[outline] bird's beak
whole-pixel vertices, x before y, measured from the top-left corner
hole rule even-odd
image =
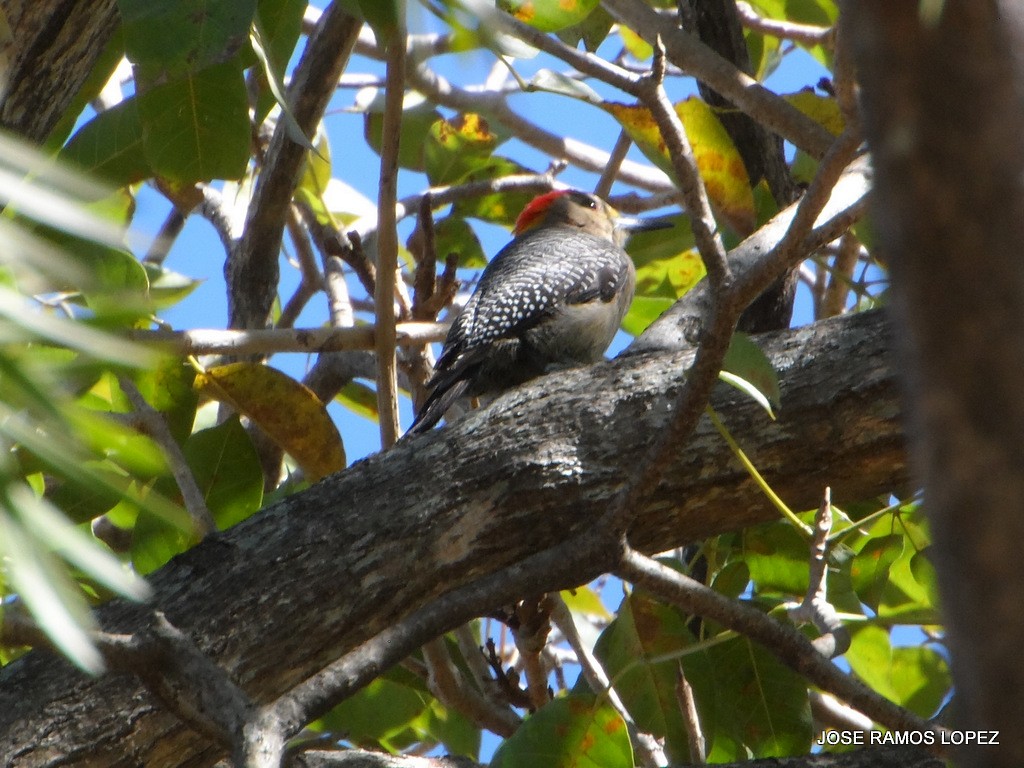
[[[619,215],[614,223],[613,238],[617,244],[622,248],[633,233],[671,228],[675,225],[673,219],[669,217],[643,218],[637,218]]]
[[[615,230],[625,235],[627,235],[637,232],[659,230],[673,227],[675,223],[673,217],[639,218],[624,216],[620,215],[615,222]]]

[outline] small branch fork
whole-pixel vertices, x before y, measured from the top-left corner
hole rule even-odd
[[[822,634],[811,642],[825,658],[832,658],[841,655],[849,649],[851,640],[849,632],[842,622],[833,606],[827,601],[828,539],[832,525],[832,511],[830,489],[826,487],[822,503],[818,510],[810,550],[809,587],[802,603],[787,606],[790,619],[795,623],[813,623]]]

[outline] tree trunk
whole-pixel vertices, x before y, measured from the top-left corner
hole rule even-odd
[[[876,168],[874,223],[882,252],[891,263],[894,310],[904,331],[899,337],[900,367],[906,374],[915,458],[927,488],[926,507],[932,521],[937,568],[952,655],[959,728],[999,730],[999,747],[975,746],[959,751],[959,766],[1024,766],[1024,613],[1021,609],[1024,476],[1024,273],[1024,7],[1017,1],[948,0],[939,4],[862,0],[848,3],[864,99],[866,126]],[[937,11],[925,16],[926,5]]]
[[[75,99],[120,21],[115,0],[58,0],[47,2],[36,0],[5,0],[1,8],[11,29],[11,39],[0,52],[0,127],[39,143],[44,142]]]

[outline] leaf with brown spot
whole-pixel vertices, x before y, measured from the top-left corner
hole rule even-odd
[[[311,390],[280,371],[257,363],[240,362],[213,367],[197,375],[195,385],[199,391],[211,398],[229,405],[252,420],[279,446],[294,458],[312,482],[345,468],[347,463],[341,438],[324,405]]]
[[[555,32],[582,22],[598,7],[599,0],[499,0],[498,6],[519,20],[544,32]]]
[[[676,104],[675,109],[683,124],[711,203],[716,213],[741,237],[749,235],[756,227],[756,209],[748,173],[734,144],[711,107],[699,98],[691,97]],[[665,143],[653,115],[645,106],[606,102],[603,107],[616,118],[648,159],[674,177],[674,172]]]

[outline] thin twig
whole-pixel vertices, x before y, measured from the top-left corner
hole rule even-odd
[[[301,275],[300,283],[296,290],[283,307],[276,327],[285,328],[292,327],[302,310],[311,298],[324,287],[324,279],[321,273],[301,217],[293,205],[288,211],[286,226],[295,249]]]
[[[266,324],[278,287],[278,255],[281,244],[286,211],[298,180],[307,150],[288,135],[288,121],[281,119],[277,124],[250,203],[243,236],[231,250],[226,269],[230,323],[232,328],[259,328]],[[363,22],[347,13],[343,5],[335,3],[328,6],[322,15],[293,74],[287,96],[293,116],[306,136],[313,134],[334,91],[336,83],[354,45]]]
[[[521,718],[507,706],[499,706],[482,695],[466,682],[452,660],[443,637],[438,637],[424,644],[422,650],[429,671],[428,684],[432,693],[448,708],[465,716],[472,722],[506,738],[512,735],[521,723]]]
[[[833,37],[833,28],[766,18],[759,15],[750,4],[741,0],[737,0],[736,6],[739,17],[744,27],[758,33],[775,37],[780,39],[789,40],[811,47],[818,45],[827,45]]]
[[[163,416],[147,402],[134,383],[122,375],[118,380],[121,388],[144,426],[146,433],[161,447],[176,483],[182,495],[183,503],[199,533],[204,537],[216,530],[216,524],[206,502],[205,497],[200,489],[179,445],[175,440]]]
[[[516,610],[516,622],[513,628],[513,638],[520,657],[519,666],[524,673],[532,710],[537,710],[551,699],[547,679],[547,671],[543,665],[542,654],[550,629],[549,615],[539,599],[522,600]]]
[[[432,200],[428,191],[420,200],[416,242],[418,248],[410,248],[417,260],[414,278],[414,288],[412,314],[414,320],[435,320],[436,313],[424,312],[424,307],[434,295],[436,286],[436,277],[437,257],[434,225],[432,213]]]
[[[769,283],[798,260],[803,260],[812,249],[809,242],[813,239],[815,222],[833,195],[837,182],[857,154],[861,141],[861,134],[856,125],[848,127],[832,144],[819,164],[816,175],[798,203],[786,233],[774,248],[762,257],[736,281],[737,299],[745,306],[755,299],[765,284]]]
[[[484,112],[510,130],[518,139],[553,157],[564,158],[576,167],[596,173],[603,171],[610,158],[608,153],[572,138],[559,136],[543,129],[527,120],[510,108],[501,94],[485,94],[458,88],[432,71],[422,66],[408,69],[409,84],[436,103],[456,109]],[[619,176],[622,181],[653,192],[669,191],[673,185],[661,171],[642,164],[626,160],[622,164]]]
[[[826,486],[823,500],[817,513],[810,548],[809,585],[803,601],[795,606],[787,606],[790,619],[795,623],[812,622],[822,634],[811,642],[825,658],[833,658],[844,653],[850,646],[850,635],[834,608],[827,600],[828,542],[832,521],[831,490]]]
[[[648,5],[637,0],[603,0],[603,5],[615,19],[625,24],[653,46],[661,36],[669,59],[689,75],[696,77],[757,121],[816,158],[821,158],[831,145],[832,137],[825,129],[694,37],[675,26],[672,19],[662,17]]]
[[[613,148],[607,165],[603,171],[594,191],[598,195],[603,198],[607,198],[619,172],[621,166],[632,144],[632,140],[626,130],[622,129]]]
[[[821,319],[838,315],[845,311],[847,299],[853,279],[853,274],[859,260],[861,249],[860,241],[852,231],[848,231],[839,239],[839,246],[831,266],[829,281],[822,296],[820,316],[815,319]]]
[[[322,257],[323,262],[324,286],[328,301],[328,309],[329,321],[332,328],[345,328],[352,327],[355,322],[354,311],[343,269],[343,261],[338,257],[324,253]]]
[[[685,205],[691,221],[695,242],[705,265],[712,290],[716,292],[729,290],[731,275],[725,248],[718,231],[706,189],[698,168],[692,148],[683,125],[664,89],[665,52],[660,37],[656,42],[652,72],[642,79],[639,95],[646,107],[651,111],[667,149],[682,192]]]
[[[173,204],[171,209],[164,221],[159,231],[142,260],[144,264],[159,266],[163,264],[172,246],[184,227],[185,215]]]
[[[387,59],[387,81],[383,119],[378,208],[377,278],[374,295],[377,331],[375,340],[378,369],[376,385],[378,414],[382,448],[390,448],[396,441],[400,432],[397,396],[395,315],[394,311],[398,258],[397,222],[395,214],[398,177],[398,158],[405,87],[405,57],[406,53],[404,24],[405,2],[400,0],[396,4],[396,24],[388,42]]]
[[[399,662],[428,640],[492,609],[494,605],[512,602],[531,590],[536,574],[544,574],[546,584],[559,586],[575,583],[580,567],[610,569],[614,563],[614,544],[601,530],[593,530],[584,537],[563,542],[551,549],[542,551],[447,593],[398,620],[309,679],[295,686],[271,705],[278,717],[288,724],[287,733],[292,736],[305,724],[327,712],[332,706],[350,696],[377,677],[382,671]]]
[[[691,762],[696,765],[702,765],[706,763],[706,740],[704,736],[692,688],[687,679],[681,663],[678,668],[676,695],[688,737],[688,744]]]

